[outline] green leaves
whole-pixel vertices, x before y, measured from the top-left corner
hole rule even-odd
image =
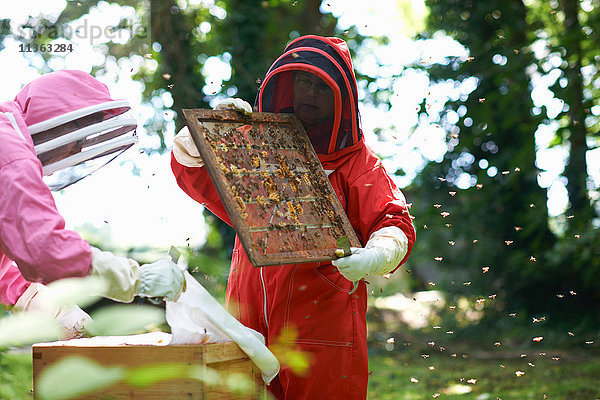
[[[25,345],[48,340],[56,340],[60,333],[60,328],[58,323],[52,318],[42,313],[36,312],[21,313],[0,319],[0,348],[5,347]]]
[[[469,59],[453,64],[440,64],[427,69],[432,82],[452,81],[457,85],[470,79],[476,78],[476,87],[459,98],[448,100],[438,122],[448,131],[449,150],[440,164],[429,163],[413,183],[414,213],[420,231],[410,261],[419,275],[434,276],[439,286],[455,294],[481,295],[498,294],[497,302],[503,307],[530,313],[552,313],[549,324],[572,318],[584,324],[583,316],[593,315],[597,322],[600,314],[591,307],[600,292],[600,282],[586,274],[589,256],[599,246],[590,224],[598,214],[585,211],[597,189],[590,186],[590,167],[586,168],[581,151],[585,144],[581,131],[584,125],[596,126],[598,118],[590,115],[587,105],[598,88],[586,88],[583,102],[573,95],[597,77],[597,69],[578,68],[573,61],[578,40],[589,55],[599,50],[585,46],[590,40],[579,34],[567,34],[564,5],[580,7],[579,16],[583,22],[600,19],[600,9],[575,3],[532,1],[457,2],[450,0],[427,0],[430,12],[429,28],[431,32],[446,32],[468,49]],[[569,249],[548,212],[549,197],[546,186],[541,188],[537,178],[546,155],[539,151],[554,146],[570,150],[570,163],[577,166],[564,171],[561,181],[568,188],[578,181],[580,189],[587,183],[588,194],[584,189],[577,191],[579,204],[569,189],[570,213],[558,217],[562,229],[580,235],[577,253]],[[566,301],[558,302],[556,295],[573,290],[579,294],[568,301],[573,310],[581,310],[581,314],[569,312]],[[464,172],[477,182],[467,190],[458,188],[458,178]],[[555,140],[540,144],[538,131],[555,131]],[[491,307],[489,323],[499,327],[505,318],[495,318]],[[564,102],[563,111],[549,110],[557,98]],[[483,264],[493,266],[486,275],[475,273]],[[473,159],[469,166],[462,163],[464,153],[471,155]],[[451,219],[441,217],[436,204],[451,215]],[[469,287],[453,284],[462,280],[473,281]],[[433,262],[434,256],[443,259],[443,267]],[[448,116],[459,115],[457,123],[449,120]],[[440,247],[439,243],[451,242],[457,245]],[[588,127],[587,144],[593,135]],[[455,192],[457,196],[449,197],[448,192]],[[582,109],[589,113],[582,118]],[[563,164],[562,158],[554,163]]]
[[[63,358],[43,371],[39,378],[35,389],[37,398],[41,400],[68,400],[93,392],[99,392],[116,384],[141,388],[150,387],[158,383],[174,379],[194,379],[208,386],[217,387],[221,390],[239,394],[245,394],[252,393],[255,389],[254,382],[246,375],[239,373],[231,373],[221,372],[205,366],[192,366],[176,363],[142,365],[152,360],[139,360],[142,366],[133,368],[126,368],[118,366],[103,366],[92,360],[77,356]]]
[[[165,319],[163,310],[155,307],[147,306],[116,305],[108,307],[105,307],[90,315],[94,321],[93,334],[100,336],[117,336],[143,332],[158,327]]]
[[[92,276],[84,278],[67,278],[56,281],[46,286],[52,291],[53,296],[57,303],[61,305],[76,304],[83,308],[95,303],[101,298],[101,294],[106,291],[106,283],[98,277]]]
[[[138,368],[129,371],[126,378],[127,383],[137,387],[143,387],[150,386],[159,382],[171,379],[185,377],[189,375],[188,371],[189,367],[184,364],[169,364],[151,365]],[[148,360],[139,360],[143,362]]]
[[[37,397],[42,400],[65,400],[75,398],[83,394],[107,387],[119,381],[125,377],[125,370],[121,367],[104,367],[91,360],[80,357],[67,357],[48,368],[40,376],[39,381],[35,389]]]

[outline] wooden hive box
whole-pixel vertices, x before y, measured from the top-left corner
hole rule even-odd
[[[103,366],[118,366],[128,368],[142,367],[156,364],[158,368],[166,368],[165,364],[182,364],[190,366],[206,366],[223,374],[234,373],[247,375],[254,384],[251,392],[245,395],[233,394],[225,388],[205,385],[200,379],[181,378],[162,381],[147,387],[135,387],[121,382],[95,393],[87,393],[79,399],[142,399],[146,400],[189,399],[262,399],[266,397],[266,392],[259,369],[234,342],[213,344],[154,346],[156,345],[76,346],[55,345],[51,342],[32,345],[33,367],[34,398],[39,398],[36,394],[37,383],[41,373],[48,367],[65,357],[72,356],[83,356]],[[69,384],[67,378],[64,384]]]

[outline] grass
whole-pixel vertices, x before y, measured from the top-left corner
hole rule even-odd
[[[16,400],[33,399],[32,391],[32,375],[33,377],[31,352],[22,351],[15,353],[4,353],[0,351],[0,400]]]
[[[370,377],[368,399],[386,400],[399,399],[413,400],[438,399],[483,400],[511,399],[588,400],[600,399],[600,357],[580,352],[550,352],[524,355],[501,352],[475,357],[459,354],[434,351],[422,353],[404,350],[387,352],[383,350],[379,350],[370,356]]]
[[[577,350],[547,351],[544,356],[532,353],[523,358],[520,353],[499,351],[491,354],[475,354],[463,357],[464,353],[452,353],[435,349],[413,349],[404,347],[387,351],[382,348],[372,348],[370,356],[370,377],[368,399],[385,400],[422,400],[429,399],[492,400],[503,399],[534,400],[591,400],[600,399],[600,356],[594,353]],[[0,399],[13,400],[32,399],[32,364],[30,352],[0,353]],[[525,372],[518,377],[516,371]]]

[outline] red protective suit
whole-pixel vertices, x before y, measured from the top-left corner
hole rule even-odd
[[[357,291],[351,295],[352,283],[345,279],[331,263],[327,262],[256,268],[251,265],[240,243],[236,237],[227,289],[227,306],[241,322],[263,334],[268,345],[281,341],[290,341],[312,357],[308,376],[297,376],[285,364],[268,389],[278,398],[293,399],[366,399],[368,377],[366,307],[367,291],[365,281],[361,281]],[[385,170],[376,155],[366,146],[359,124],[356,81],[346,43],[339,39],[305,35],[290,43],[281,57],[277,59],[266,75],[256,100],[258,111],[293,112],[291,70],[304,70],[317,75],[334,90],[335,118],[330,122],[314,128],[307,132],[356,233],[364,245],[373,232],[387,226],[395,226],[401,229],[409,239],[409,254],[415,239],[415,233],[404,197]],[[172,169],[179,185],[188,195],[206,206],[220,218],[230,223],[205,168],[184,167],[172,156]]]
[[[65,229],[65,222],[56,208],[53,196],[42,178],[42,164],[36,155],[29,127],[40,124],[65,122],[86,107],[100,107],[113,101],[107,87],[85,72],[66,70],[47,74],[33,81],[22,89],[13,101],[0,103],[0,141],[2,148],[0,155],[0,303],[13,306],[29,285],[29,281],[47,283],[63,278],[88,276],[91,265],[91,252],[89,244],[73,231]]]

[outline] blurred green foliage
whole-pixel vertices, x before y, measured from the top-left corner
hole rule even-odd
[[[485,315],[481,322],[489,328],[502,329],[508,313],[525,314],[524,323],[543,315],[547,323],[557,328],[566,325],[596,333],[600,320],[599,252],[597,182],[594,186],[582,160],[588,150],[598,146],[598,116],[589,109],[597,92],[598,69],[594,67],[599,52],[591,43],[597,32],[588,24],[600,15],[600,3],[572,10],[578,3],[503,1],[482,2],[443,0],[427,0],[430,9],[428,30],[421,35],[426,39],[441,31],[465,46],[469,57],[457,57],[427,68],[432,84],[452,82],[456,88],[469,82],[457,97],[449,100],[440,114],[429,112],[424,100],[421,115],[445,129],[448,151],[441,162],[429,162],[407,190],[414,201],[412,210],[418,231],[417,242],[410,261],[422,289],[434,287],[448,292],[452,302],[465,295],[486,302]],[[569,157],[564,175],[570,202],[564,214],[553,219],[548,216],[547,191],[539,185],[536,132],[543,125],[554,126],[562,126],[556,133],[568,146]],[[532,102],[535,74],[554,77],[553,95],[566,102],[563,111],[553,115]],[[579,16],[578,24],[572,20],[573,14]],[[585,65],[590,74],[581,74]]]
[[[416,217],[417,241],[408,264],[389,279],[369,279],[373,298],[438,288],[445,292],[445,308],[438,310],[423,330],[409,330],[394,311],[373,309],[369,323],[371,345],[376,345],[397,332],[405,332],[404,342],[427,349],[426,340],[457,347],[456,341],[481,341],[490,348],[500,335],[511,348],[531,348],[531,332],[556,346],[581,346],[597,340],[600,317],[600,235],[598,231],[598,190],[583,162],[586,151],[599,145],[598,91],[600,5],[598,1],[580,2],[493,0],[486,2],[446,0],[426,0],[430,9],[427,29],[416,39],[427,42],[441,33],[453,38],[467,48],[469,58],[450,57],[439,63],[406,66],[398,75],[388,76],[390,83],[412,69],[426,72],[432,87],[443,82],[459,86],[473,81],[472,89],[465,87],[457,98],[449,98],[440,115],[430,112],[425,98],[419,111],[423,120],[438,124],[445,132],[448,151],[440,162],[430,161],[404,192],[413,205],[411,213]],[[353,56],[359,55],[365,40],[354,26],[340,33],[333,15],[320,13],[320,1],[261,1],[221,0],[208,7],[204,2],[130,0],[111,3],[132,7],[150,29],[150,37],[137,37],[125,44],[107,43],[107,60],[141,57],[156,61],[156,70],[144,64],[134,77],[144,84],[143,100],[154,108],[154,114],[146,123],[146,130],[159,138],[159,145],[145,152],[166,151],[166,135],[182,127],[181,108],[206,108],[220,98],[236,96],[252,103],[263,74],[288,41],[302,34],[336,35],[348,39]],[[428,398],[453,384],[472,387],[472,392],[462,396],[507,396],[511,398],[538,398],[543,391],[567,398],[599,397],[589,388],[587,373],[568,375],[563,386],[557,374],[566,370],[548,366],[530,388],[494,388],[482,377],[477,385],[464,384],[453,375],[427,386],[409,383],[415,371],[406,367],[424,368],[413,357],[375,353],[374,369],[385,371],[382,381],[374,374],[370,398],[403,398],[383,380],[406,382],[405,398]],[[204,212],[210,226],[207,242],[200,248],[187,248],[184,254],[193,275],[217,298],[223,300],[234,231],[208,212]],[[552,146],[566,145],[570,156],[564,175],[571,202],[563,215],[549,218],[546,189],[539,186],[535,132],[543,125],[557,126]],[[566,105],[556,116],[532,101],[534,76],[553,77],[552,94]],[[96,0],[69,1],[55,24],[63,24],[83,16],[100,2]],[[212,56],[231,67],[231,76],[215,88],[203,67]],[[394,90],[392,84],[364,93],[364,102],[389,109]],[[482,317],[469,322],[449,307],[466,301],[470,308],[482,311]],[[356,73],[362,89],[379,78]],[[367,38],[368,48],[389,43],[389,38]],[[163,115],[175,112],[175,126],[170,128]],[[515,383],[512,370],[507,376],[490,374],[511,384]],[[0,21],[0,41],[7,35],[7,20]],[[594,363],[576,366],[586,371],[598,371]],[[162,100],[166,93],[174,100],[171,107]],[[524,377],[536,376],[540,368],[528,370]],[[485,364],[473,363],[474,369],[486,370]],[[103,74],[104,65],[99,65],[92,73]],[[150,258],[131,249],[136,258]],[[388,171],[402,177],[404,170]]]
[[[255,391],[254,382],[250,381],[247,375],[216,370],[205,366],[192,366],[178,363],[143,365],[142,359],[139,367],[131,368],[125,368],[121,366],[111,366],[101,365],[87,358],[74,356],[63,358],[43,371],[36,385],[37,397],[43,400],[66,400],[94,393],[99,394],[104,389],[119,383],[124,383],[139,388],[145,388],[161,382],[176,379],[195,379],[209,387],[215,387],[233,394],[246,395]],[[65,377],[69,377],[69,385],[64,384]]]
[[[21,400],[30,399],[34,398],[31,392],[32,388],[32,363],[30,351],[17,353],[5,353],[0,347],[0,399]]]

